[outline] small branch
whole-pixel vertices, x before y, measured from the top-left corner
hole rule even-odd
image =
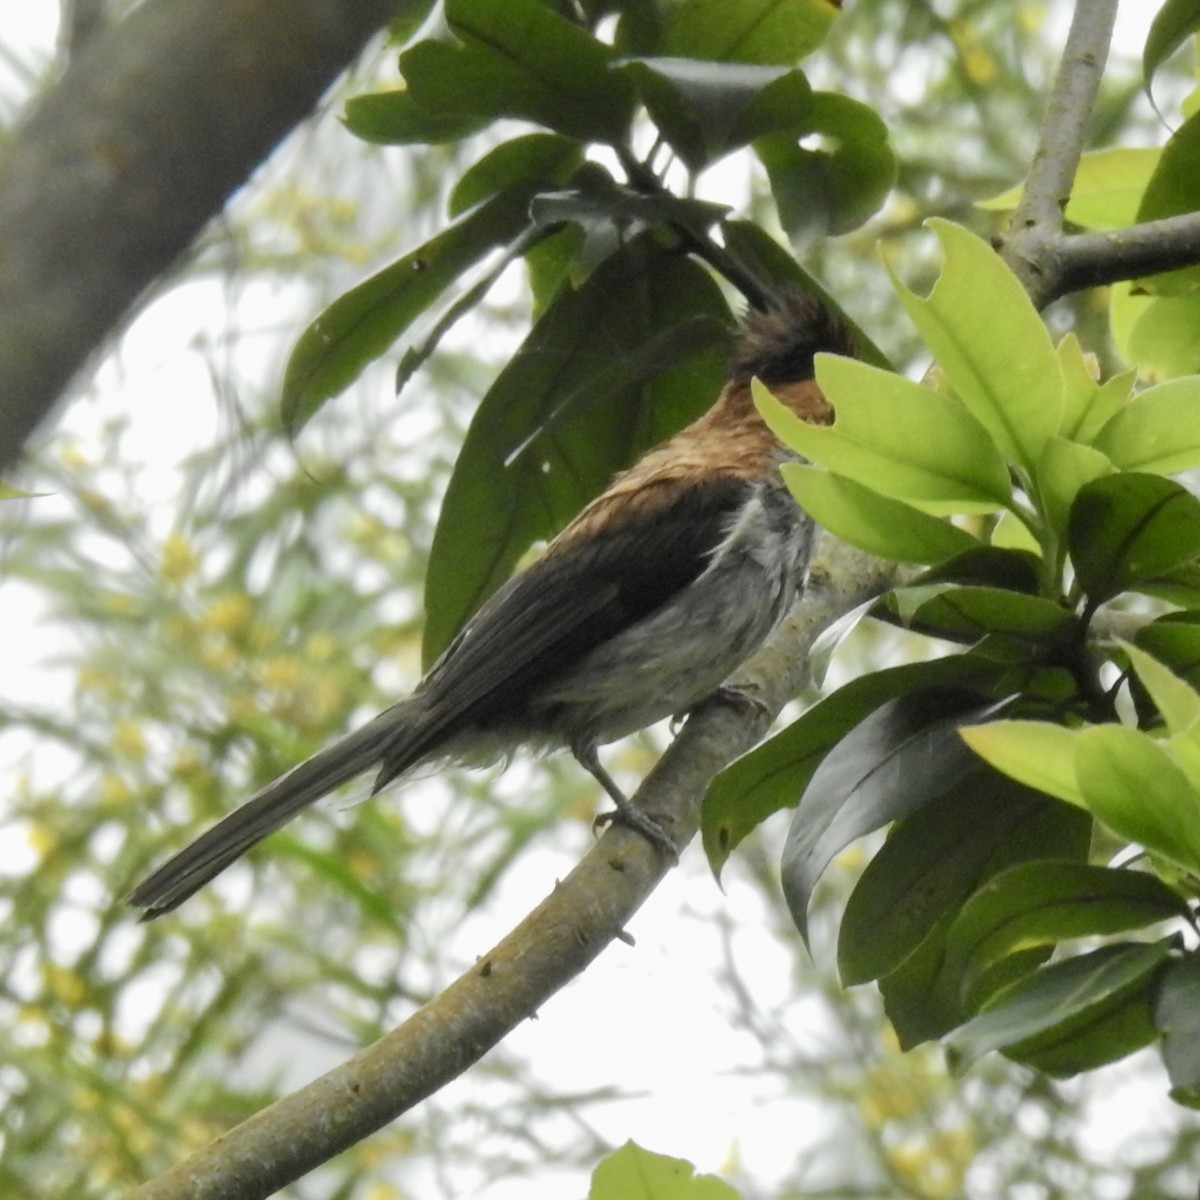
[[[1046,303],[1072,291],[1136,278],[1200,263],[1200,211],[1110,231],[1062,236],[1046,249],[1054,261],[1055,288],[1045,298]]]
[[[331,1072],[252,1117],[188,1159],[137,1189],[128,1200],[260,1200],[371,1134],[462,1073],[585,968],[615,939],[670,867],[640,835],[611,827],[578,865],[521,924],[440,995],[413,1014],[404,1024]],[[891,566],[823,537],[806,594],[774,639],[743,671],[738,680],[762,700],[763,708],[718,700],[699,707],[638,792],[638,803],[663,818],[681,847],[692,839],[698,827],[700,803],[711,777],[764,736],[772,718],[806,681],[808,653],[818,635],[840,616],[891,585]]]
[[[1046,244],[1062,232],[1063,210],[1069,197],[1110,46],[1118,0],[1077,0],[1068,38],[1030,171],[1009,233],[1002,240],[1001,253],[1008,265],[1014,270],[1039,308],[1044,306],[1046,293],[1054,290],[1041,257]]]

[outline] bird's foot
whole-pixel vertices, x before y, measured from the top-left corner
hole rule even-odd
[[[679,851],[674,841],[660,822],[650,815],[627,801],[613,810],[597,815],[593,822],[593,829],[597,831],[610,824],[617,824],[638,832],[673,863],[679,862]]]

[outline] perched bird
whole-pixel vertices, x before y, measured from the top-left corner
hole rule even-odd
[[[813,379],[814,352],[854,353],[848,332],[823,306],[804,294],[786,293],[770,311],[750,313],[743,325],[727,382],[711,410],[622,473],[554,538],[542,556],[496,591],[471,617],[410,696],[272,782],[138,885],[128,898],[149,919],[172,910],[254,845],[312,803],[355,776],[377,766],[373,794],[419,765],[441,762],[478,765],[498,760],[518,746],[566,746],[614,799],[617,820],[630,825],[670,852],[674,847],[659,825],[629,803],[599,762],[596,748],[671,715],[682,714],[712,694],[766,640],[795,598],[806,571],[814,527],[785,488],[777,466],[790,456],[767,429],[751,401],[750,380],[756,376],[805,421],[829,423],[833,413]]]

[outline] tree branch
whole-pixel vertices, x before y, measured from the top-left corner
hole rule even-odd
[[[25,440],[101,341],[112,333],[143,291],[169,267],[285,134],[302,119],[390,16],[415,5],[416,0],[149,0],[124,20],[96,33],[20,129],[0,165],[0,471],[14,462]]]
[[[467,1069],[595,959],[615,939],[627,940],[623,928],[671,867],[642,836],[618,827],[609,829],[585,857],[528,917],[462,976],[392,1032],[324,1076],[259,1113],[186,1160],[136,1190],[128,1200],[259,1200],[385,1125]],[[824,537],[821,541],[805,596],[773,640],[743,671],[738,680],[762,700],[763,708],[716,699],[697,710],[638,792],[638,802],[664,820],[681,846],[692,840],[698,827],[700,803],[711,777],[764,736],[773,717],[806,681],[808,653],[816,637],[836,619],[891,584],[892,567]]]
[[[1077,0],[1070,30],[1030,171],[1010,228],[999,246],[1003,258],[1021,281],[1039,309],[1062,292],[1049,264],[1042,259],[1048,244],[1063,240],[1063,211],[1071,191],[1109,49],[1118,0]]]

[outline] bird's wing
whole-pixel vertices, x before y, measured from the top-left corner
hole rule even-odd
[[[613,496],[611,511],[591,506],[586,524],[574,522],[551,545],[544,556],[508,581],[470,619],[431,670],[422,686],[429,717],[415,737],[402,733],[385,758],[376,789],[409,767],[461,722],[486,724],[517,708],[538,685],[577,662],[584,654],[658,610],[699,576],[735,520],[751,485],[734,475],[720,475],[697,481],[666,480],[629,495]]]

